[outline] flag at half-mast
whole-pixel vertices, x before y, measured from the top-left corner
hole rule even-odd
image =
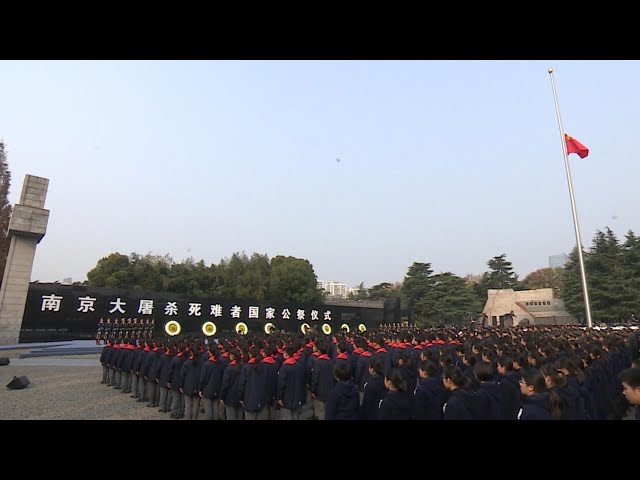
[[[576,139],[565,133],[565,138],[567,149],[567,154],[576,153],[580,158],[584,158],[588,156],[589,152],[588,148]]]

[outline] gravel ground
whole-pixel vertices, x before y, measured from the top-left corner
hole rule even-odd
[[[102,376],[102,367],[64,366],[19,366],[12,364],[0,367],[0,420],[157,420],[170,419],[169,414],[158,412],[158,408],[146,407],[146,403],[138,403],[128,395],[100,383]],[[31,383],[24,390],[12,390],[5,387],[14,377],[25,375]]]

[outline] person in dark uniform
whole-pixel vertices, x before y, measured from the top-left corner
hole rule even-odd
[[[139,334],[138,330],[139,326],[138,327],[138,322],[137,318],[134,318],[132,325],[132,330],[131,332],[132,338],[137,340],[139,338]]]
[[[636,414],[635,416],[636,420],[640,420],[640,368],[636,367],[632,367],[624,370],[619,374],[619,380],[622,384],[623,394],[629,403],[636,406]]]
[[[443,420],[472,420],[473,401],[473,397],[470,392],[471,384],[469,377],[464,376],[459,368],[452,365],[448,365],[443,368],[443,386],[451,393],[443,408]]]
[[[124,338],[132,338],[133,334],[132,325],[132,319],[130,318],[128,318],[126,322],[125,330],[125,334]]]
[[[100,344],[104,337],[104,321],[101,317],[98,323],[96,337],[96,345]]]
[[[333,371],[334,378],[336,382],[329,394],[326,401],[325,416],[325,420],[359,420],[359,411],[360,405],[358,388],[351,381],[351,372],[347,363],[342,362],[334,364]]]
[[[112,326],[110,318],[107,318],[106,322],[104,326],[104,335],[105,341],[111,338],[112,338]]]
[[[143,330],[143,335],[145,339],[149,339],[152,338],[150,325],[149,320],[150,319],[146,319],[145,322]]]
[[[120,335],[121,335],[120,328],[119,320],[116,318],[114,321],[112,328],[112,336],[115,340],[119,340],[121,338]]]
[[[408,391],[406,381],[398,368],[393,368],[386,371],[384,382],[385,386],[388,391],[380,403],[379,408],[379,420],[410,420],[413,412],[413,391]]]
[[[384,385],[384,375],[383,358],[380,356],[374,356],[369,358],[369,380],[365,383],[362,401],[360,411],[360,420],[379,420],[379,407],[380,403],[387,391]]]
[[[139,323],[138,324],[138,338],[144,340],[145,338],[144,323],[144,319],[140,319]]]

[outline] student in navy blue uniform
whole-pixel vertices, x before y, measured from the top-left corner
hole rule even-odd
[[[459,368],[452,365],[449,365],[443,368],[443,386],[451,393],[443,409],[443,420],[472,420],[473,397],[469,390],[471,382],[467,377],[463,376]]]
[[[384,380],[385,386],[388,391],[380,403],[379,408],[379,420],[410,420],[413,412],[413,391],[407,391],[407,384],[398,368],[394,368],[386,371]],[[399,354],[405,354],[401,350]]]
[[[194,349],[188,359],[184,363],[182,368],[183,382],[180,390],[183,395],[185,408],[184,418],[187,420],[197,420],[199,411],[199,398],[198,389],[202,363],[200,357],[199,349]]]
[[[441,378],[438,374],[437,368],[433,362],[428,360],[422,360],[419,365],[419,372],[420,382],[416,388],[414,394],[413,420],[442,420],[443,414],[443,407],[447,398],[447,392],[444,386]]]
[[[550,394],[546,388],[544,377],[537,369],[529,369],[521,372],[520,389],[523,397],[522,406],[517,417],[520,420],[552,420]]]
[[[296,362],[294,355],[296,350],[291,344],[284,348],[284,360],[279,370],[276,397],[279,408],[279,420],[298,420],[298,412],[300,405],[300,400],[298,392],[298,382],[296,372]]]
[[[351,353],[349,358],[350,368],[351,374],[353,379],[355,379],[358,359],[364,350],[362,344],[366,345],[366,341],[361,337],[356,337],[354,340],[354,347]]]
[[[359,420],[359,393],[357,388],[351,381],[351,373],[348,364],[344,362],[340,362],[335,365],[333,369],[333,373],[336,383],[328,396],[326,404],[325,417],[326,420]]]
[[[119,381],[118,376],[118,366],[120,361],[121,351],[121,341],[115,337],[114,341],[113,346],[114,351],[110,359],[111,383],[108,385],[114,388],[119,387],[118,385]]]
[[[552,363],[546,363],[539,370],[545,380],[545,385],[550,392],[551,400],[551,412],[554,419],[571,420],[583,420],[585,412],[580,411],[580,397],[578,393],[568,388],[566,378]]]
[[[315,342],[319,355],[315,360],[311,374],[311,381],[310,386],[313,410],[313,414],[316,419],[321,420],[325,420],[325,407],[328,397],[336,382],[333,371],[334,369],[334,363],[330,358],[328,354],[328,347],[325,339],[320,339]],[[336,363],[345,363],[346,369],[350,371],[350,367],[347,361],[344,360],[340,361],[336,360]],[[340,342],[338,349],[339,351],[341,346],[346,348],[344,342]],[[342,352],[337,354],[337,359],[342,355],[347,353]]]
[[[159,398],[158,383],[159,385],[158,378],[162,361],[162,356],[164,355],[165,349],[160,346],[155,346],[152,351],[150,357],[149,366],[146,377],[147,381],[147,394],[148,400],[147,407],[158,407],[158,403],[156,403],[156,398]]]
[[[155,346],[154,341],[148,341],[143,349],[141,363],[139,371],[138,388],[138,397],[137,402],[141,403],[148,401],[148,387],[147,376],[150,365],[153,359],[152,356],[152,351]]]
[[[306,348],[300,339],[296,339],[293,344],[295,351],[293,357],[296,361],[295,365],[296,379],[298,388],[297,392],[299,404],[300,406],[297,412],[298,420],[310,420],[313,416],[313,412],[310,388],[307,383],[307,370],[306,366],[308,357],[305,353],[305,350],[310,352],[312,350]]]
[[[632,367],[623,370],[619,375],[618,378],[622,385],[622,393],[630,404],[636,406],[636,414],[635,416],[636,420],[640,420],[640,368],[636,367]]]
[[[279,367],[276,360],[277,351],[274,345],[269,345],[265,347],[265,355],[262,361],[262,363],[266,371],[266,406],[265,408],[267,413],[266,418],[268,420],[276,420],[276,395],[278,383],[278,373]]]
[[[417,387],[418,377],[417,379],[418,373],[410,349],[407,348],[398,352],[398,369],[406,383],[407,387],[406,388],[407,392],[413,393]]]
[[[234,348],[229,351],[229,363],[224,372],[222,382],[220,397],[220,408],[224,409],[226,420],[242,420],[242,413],[238,388],[240,373],[242,366],[240,352],[238,349]]]
[[[132,391],[130,397],[136,399],[140,397],[140,392],[144,392],[144,385],[141,386],[145,379],[141,379],[139,373],[143,358],[143,353],[145,346],[143,340],[137,340],[137,346],[133,352],[132,371]]]
[[[463,367],[460,368],[464,376],[470,379],[471,385],[471,391],[475,392],[478,387],[478,382],[475,376],[474,371],[475,366],[478,362],[478,357],[471,352],[467,352],[464,356],[462,360]]]
[[[497,359],[496,367],[499,375],[498,384],[500,389],[502,400],[500,405],[501,411],[501,419],[506,420],[516,420],[521,404],[520,377],[513,369],[513,361],[511,357],[506,356],[502,356]]]
[[[253,347],[249,349],[249,359],[247,364],[243,365],[240,376],[238,388],[239,397],[244,411],[244,420],[268,420],[268,412],[265,407],[267,403],[267,370],[262,363],[262,358],[257,347]]]
[[[489,364],[483,363],[477,363],[474,368],[474,373],[479,383],[478,387],[473,398],[472,415],[472,420],[499,420],[503,418],[502,414],[503,408],[503,395],[497,382],[493,380],[493,372]],[[516,411],[513,420],[518,415]],[[519,409],[519,401],[517,405]]]
[[[135,352],[136,348],[134,344],[136,342],[131,339],[127,339],[126,344],[126,348],[125,353],[122,364],[123,376],[122,393],[131,393],[132,385],[132,373],[133,361],[135,357]]]
[[[578,358],[570,358],[567,356],[560,356],[555,363],[555,367],[564,375],[567,380],[567,388],[574,391],[577,396],[577,409],[580,416],[576,419],[584,420],[589,419],[590,401],[591,396],[585,381],[584,373],[577,365]]]
[[[113,350],[110,341],[105,340],[105,345],[102,350],[100,358],[100,364],[101,362],[103,372],[101,384],[108,384],[109,373],[108,360]]]
[[[158,403],[159,407],[159,412],[165,413],[169,411],[169,407],[168,402],[170,402],[168,383],[169,383],[169,368],[173,357],[177,351],[174,345],[166,348],[161,358],[157,382],[159,391],[159,399]]]
[[[334,362],[343,362],[347,363],[350,368],[351,363],[348,352],[348,344],[344,340],[337,343],[337,354]]]
[[[220,420],[219,409],[219,396],[222,384],[222,379],[224,370],[224,366],[218,361],[218,349],[216,343],[209,344],[209,358],[203,364],[200,375],[199,384],[199,395],[204,408],[204,418],[207,420]]]
[[[356,368],[356,374],[354,380],[357,387],[359,391],[360,403],[362,402],[364,387],[365,383],[367,383],[369,379],[369,362],[372,355],[365,340],[363,339],[360,340],[363,350],[357,359]]]
[[[184,407],[180,390],[182,386],[182,367],[185,360],[184,344],[178,344],[177,349],[177,354],[172,359],[169,366],[169,370],[167,375],[169,379],[168,388],[171,389],[172,398],[169,407],[171,412],[170,417],[176,419],[183,418],[184,414]]]
[[[379,420],[379,404],[386,394],[387,390],[384,384],[384,375],[383,364],[384,358],[381,356],[372,356],[369,362],[369,381],[365,384],[362,402],[360,410],[360,420]]]

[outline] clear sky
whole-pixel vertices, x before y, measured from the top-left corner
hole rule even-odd
[[[555,61],[0,61],[0,137],[6,144],[12,180],[10,202],[18,201],[25,173],[50,178],[46,207],[51,211],[47,234],[37,248],[32,280],[53,281],[69,277],[81,282],[100,258],[114,252],[168,254],[178,261],[190,256],[215,263],[237,251],[308,258],[320,280],[337,280],[351,285],[401,281],[412,262],[430,262],[435,272],[450,271],[460,276],[483,273],[490,258],[505,253],[520,277],[548,265],[548,256],[572,250],[575,240],[567,182],[548,68],[553,65],[564,129],[591,149],[588,157],[569,156],[583,241],[588,247],[596,230],[610,227],[622,241],[629,228],[640,234],[638,135],[640,124],[640,61]]]

